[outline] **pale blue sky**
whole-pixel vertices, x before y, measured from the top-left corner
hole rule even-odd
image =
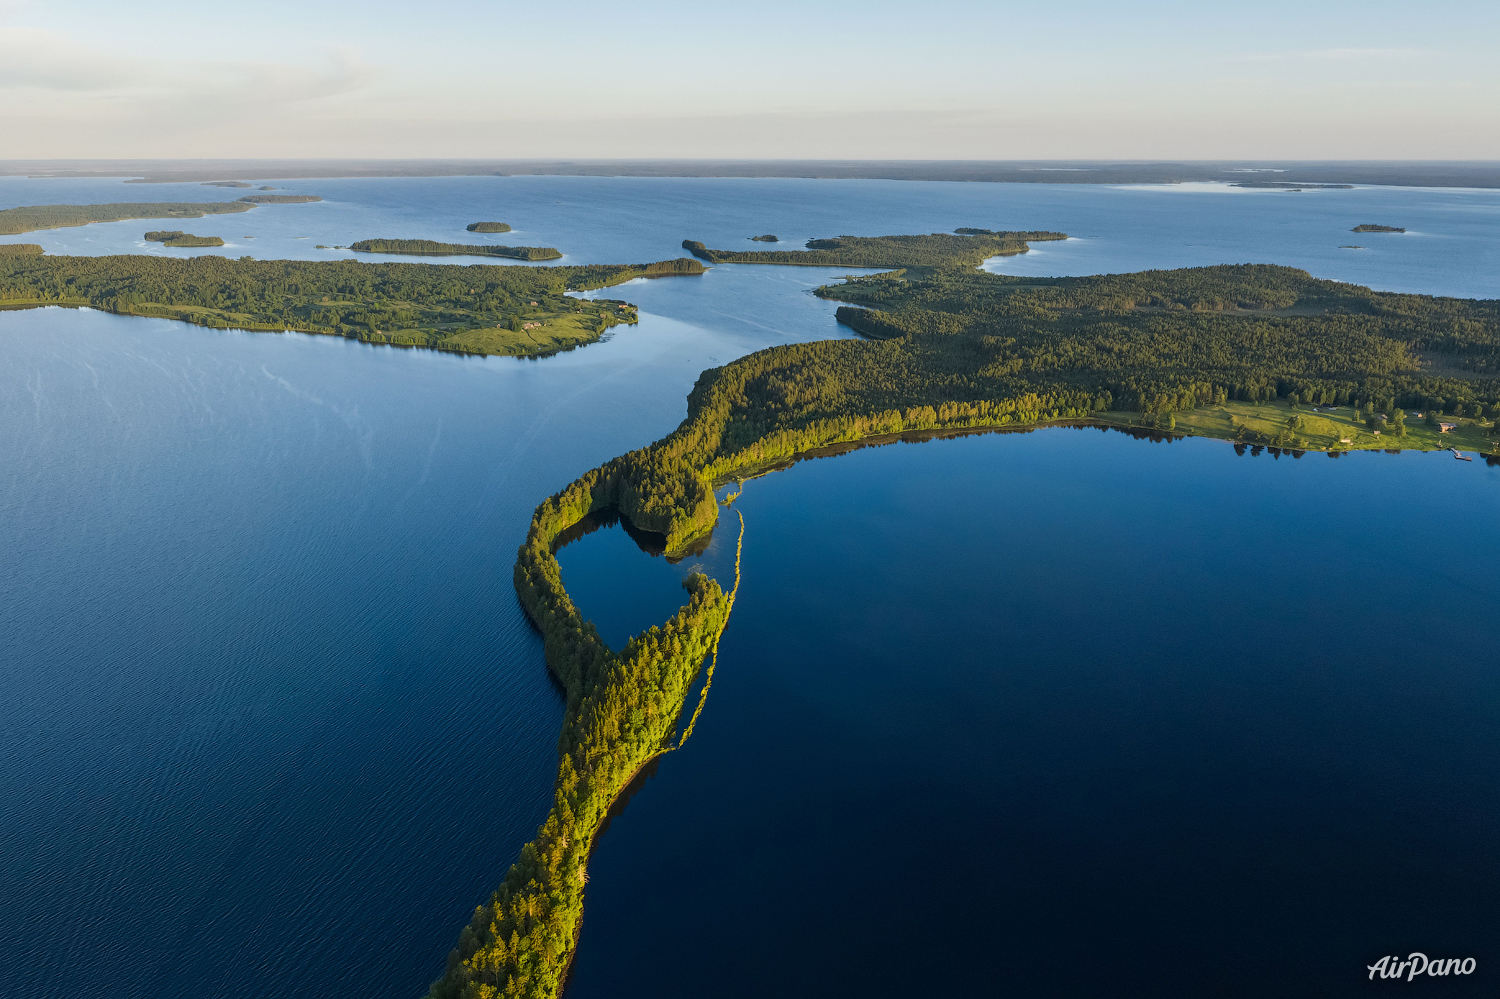
[[[1170,2],[769,3],[595,2],[252,0],[231,4],[160,0],[131,4],[76,0],[0,0],[0,157],[223,156],[1058,158],[1500,158],[1500,3],[1274,2],[1234,5]]]

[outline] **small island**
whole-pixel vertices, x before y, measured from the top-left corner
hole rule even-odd
[[[212,247],[219,247],[225,245],[223,239],[215,236],[205,237],[193,235],[179,230],[174,231],[149,231],[144,234],[144,239],[148,241],[159,242],[168,247],[183,248]]]
[[[0,235],[14,235],[33,231],[130,220],[199,218],[203,216],[251,211],[254,205],[237,202],[204,203],[117,203],[94,205],[51,205],[29,206],[0,210]]]
[[[1267,181],[1246,181],[1232,184],[1229,186],[1241,188],[1292,191],[1313,190],[1346,190],[1355,188],[1353,184],[1304,183]]]
[[[250,189],[252,185],[248,183],[237,181],[211,181],[209,182],[204,182],[199,186],[205,186],[223,188]]]
[[[243,197],[237,200],[244,203],[257,205],[262,204],[286,204],[318,202],[322,201],[321,197],[306,195],[269,195],[257,194]]]
[[[753,241],[772,243],[780,242],[779,238],[772,233],[748,238]]]
[[[512,227],[508,224],[501,222],[474,222],[465,227],[468,232],[489,233],[503,233],[511,231]]]
[[[489,256],[528,261],[559,260],[563,255],[558,249],[547,247],[516,247],[485,244],[456,244],[425,240],[381,239],[368,239],[352,243],[349,248],[357,252],[439,256],[456,255]]]
[[[844,236],[808,240],[802,251],[731,251],[712,249],[697,241],[685,240],[681,245],[695,256],[713,263],[745,263],[814,266],[838,266],[903,269],[964,266],[975,267],[990,257],[1018,254],[1029,251],[1029,242],[1067,239],[1066,234],[1054,232],[987,232],[983,235],[957,235],[945,233],[867,237]]]
[[[1373,224],[1362,224],[1351,229],[1352,232],[1361,233],[1405,233],[1406,229],[1402,227],[1396,227]]]

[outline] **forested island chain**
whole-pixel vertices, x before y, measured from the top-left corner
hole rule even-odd
[[[944,233],[874,237],[841,236],[834,238],[808,240],[802,251],[730,251],[710,249],[701,242],[686,239],[681,245],[696,256],[713,263],[746,263],[811,266],[840,266],[882,268],[943,267],[972,267],[991,257],[1025,253],[1030,242],[1067,239],[1066,234],[1053,232],[992,232],[988,230],[967,230],[977,235],[963,235]]]
[[[703,264],[687,258],[648,264],[539,267],[337,261],[263,261],[206,256],[179,259],[138,255],[95,257],[45,256],[38,254],[0,254],[0,309],[54,305],[85,306],[122,314],[176,319],[208,327],[329,334],[370,342],[470,353],[539,356],[597,341],[611,326],[638,321],[635,308],[626,302],[577,299],[565,293],[610,287],[636,278],[703,274]]]
[[[261,194],[246,196],[236,200],[240,202],[253,205],[270,204],[294,204],[320,202],[322,198],[317,196],[303,195],[285,195]]]
[[[905,432],[957,431],[1085,420],[1153,425],[1180,413],[1229,411],[1234,405],[1288,415],[1278,434],[1294,435],[1324,407],[1340,404],[1374,419],[1410,406],[1463,419],[1495,413],[1500,394],[1500,302],[1379,293],[1279,266],[1224,266],[1087,278],[1016,278],[976,272],[972,251],[956,246],[946,259],[932,236],[841,240],[838,248],[860,259],[906,261],[902,272],[873,275],[818,290],[826,298],[848,301],[837,317],[865,337],[776,346],[702,373],[688,399],[688,417],[671,435],[592,470],[538,507],[513,572],[519,597],[544,636],[547,661],[569,693],[553,810],[489,902],[477,908],[430,999],[557,996],[577,941],[587,860],[602,817],[639,767],[670,745],[688,686],[725,624],[729,604],[719,585],[697,574],[687,579],[688,602],[673,619],[636,637],[619,654],[608,648],[567,595],[554,554],[560,535],[592,512],[616,511],[640,530],[658,533],[668,552],[685,553],[702,544],[719,517],[715,486],[776,467],[805,452]],[[1233,438],[1255,432],[1232,422],[1200,432]]]

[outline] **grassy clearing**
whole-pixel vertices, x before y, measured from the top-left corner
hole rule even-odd
[[[1287,431],[1288,419],[1299,414],[1303,424],[1291,433],[1300,440],[1295,446],[1301,450],[1436,450],[1452,448],[1483,453],[1493,452],[1498,428],[1488,421],[1446,416],[1440,419],[1458,426],[1446,434],[1407,411],[1406,434],[1401,437],[1389,430],[1377,435],[1367,428],[1362,417],[1348,407],[1317,411],[1306,405],[1294,409],[1280,400],[1256,403],[1234,401],[1173,414],[1176,433],[1265,445]],[[1112,411],[1099,414],[1098,421],[1126,427],[1150,426],[1153,418],[1137,412]]]
[[[542,316],[528,317],[527,322],[541,322],[542,326],[516,331],[503,327],[468,330],[451,336],[442,341],[442,346],[474,353],[533,356],[553,353],[598,340],[602,335],[596,313],[584,314],[553,313]]]

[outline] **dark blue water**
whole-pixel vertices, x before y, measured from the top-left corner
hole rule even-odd
[[[640,303],[643,321],[604,342],[544,360],[470,359],[295,335],[249,335],[59,309],[0,313],[0,940],[0,997],[26,999],[103,991],[115,996],[415,996],[440,972],[459,925],[487,895],[546,812],[560,704],[510,586],[511,564],[535,503],[595,464],[670,431],[700,370],[771,344],[839,335],[831,304],[806,294],[839,271],[721,266],[702,278],[639,282],[603,293]],[[573,261],[675,257],[687,235],[723,245],[770,230],[785,237],[1006,226],[1061,228],[1086,237],[994,265],[1018,273],[1066,273],[1262,259],[1401,290],[1499,295],[1500,193],[1368,190],[1300,195],[866,182],[451,178],[273,183],[329,199],[186,223],[191,232],[258,237],[225,253],[319,258],[313,245],[380,235],[464,240],[464,222],[495,218],[518,226],[506,240],[561,246]],[[785,592],[794,601],[822,578],[823,645],[789,634],[774,668],[816,679],[833,653],[909,627],[905,648],[934,648],[919,554],[898,577],[831,557]],[[666,616],[680,597],[675,581],[697,561],[724,579],[726,541],[676,568],[641,554],[620,531],[601,531],[562,552],[566,579],[612,643]],[[596,992],[617,967],[627,991],[646,982],[606,944],[650,949],[608,916],[632,865],[656,862],[628,844],[671,823],[702,823],[663,788],[697,756],[677,753],[608,834],[593,881],[578,988]],[[1165,622],[1180,593],[1173,536],[1211,546],[1234,524],[1226,515],[1207,528],[1161,525],[1129,566],[1100,555],[1072,597],[1031,606],[1031,616],[1062,633],[1103,629],[1127,596]],[[1360,604],[1354,618],[1265,602],[1302,584],[1290,569],[1271,588],[1216,583],[1243,602],[1208,635],[1183,632],[1183,652],[1242,645],[1242,632],[1272,635],[1303,614],[1341,637],[1404,634],[1410,590],[1400,575],[1372,578],[1339,597]],[[1379,509],[1406,507],[1405,527],[1466,544],[1488,524],[1450,506],[1459,495],[1415,464],[1414,501],[1351,469],[1386,467],[1362,456],[1325,472],[1351,476],[1333,506],[1288,500],[1285,531],[1321,516],[1336,534]],[[961,516],[883,519],[881,494],[831,491],[817,513],[871,526],[850,549],[899,550],[928,530],[953,538],[1031,517],[1007,483],[970,497]],[[764,755],[788,789],[804,778],[794,724],[737,729],[726,714],[740,684],[761,653],[742,645],[693,742],[706,759],[715,735],[750,764]],[[0,178],[0,205],[226,197],[229,192],[189,185]],[[756,491],[822,467],[839,480],[858,456],[750,484],[748,555],[768,544],[745,586],[767,598],[792,543],[754,504]],[[175,252],[140,244],[144,221],[4,237],[61,252]],[[811,881],[780,906],[788,929],[817,911],[835,928],[848,914]],[[1000,569],[932,549],[947,591],[984,586]],[[894,768],[880,814],[925,815],[911,769]],[[914,883],[896,852],[863,869],[866,893]],[[1446,614],[1483,591],[1492,573],[1483,564],[1444,583]],[[702,910],[706,926],[765,911],[753,899],[727,893]],[[892,611],[871,630],[859,603],[831,604],[878,582]],[[976,698],[963,719],[981,733],[1001,725],[1007,701]],[[1406,225],[1417,232],[1381,244],[1343,231],[1362,221]],[[749,849],[762,869],[790,863],[779,835]],[[657,581],[623,589],[589,567],[603,562]],[[955,646],[933,661],[962,663],[969,638],[945,615]],[[1111,524],[1116,502],[1075,508],[1079,521]],[[748,596],[729,633],[747,641],[757,630]],[[903,676],[934,679],[928,697],[946,700],[951,684],[930,668]],[[1429,630],[1459,642],[1484,616]],[[989,862],[942,851],[931,871]],[[1449,564],[1418,548],[1412,573]],[[833,854],[823,860],[853,879],[858,865]],[[628,560],[594,557],[618,539]],[[866,711],[894,688],[872,684]],[[1424,738],[1450,738],[1446,717]]]
[[[685,750],[671,755],[604,835],[593,860],[582,941],[569,996],[1006,995],[1025,996],[1354,995],[1371,987],[1366,966],[1388,953],[1477,958],[1478,975],[1432,981],[1434,994],[1493,995],[1500,913],[1500,676],[1494,669],[1500,599],[1500,469],[1438,455],[1241,456],[1220,441],[1153,444],[1115,433],[1063,429],[871,448],[750,481],[736,505],[747,521],[741,589],[706,710]],[[562,551],[565,579],[589,611],[610,584],[644,612],[643,591],[670,592],[670,570],[637,554],[633,573],[613,531],[589,536]]]
[[[364,995],[415,996],[439,973],[458,926],[494,887],[547,810],[562,706],[511,587],[511,566],[535,503],[586,469],[675,427],[693,380],[710,355],[735,356],[761,343],[652,316],[603,343],[535,363],[366,347],[337,338],[209,331],[174,323],[51,309],[0,314],[0,743],[0,996],[45,999],[73,987],[125,996],[324,996],[344,988]],[[793,299],[821,329],[821,302]]]

